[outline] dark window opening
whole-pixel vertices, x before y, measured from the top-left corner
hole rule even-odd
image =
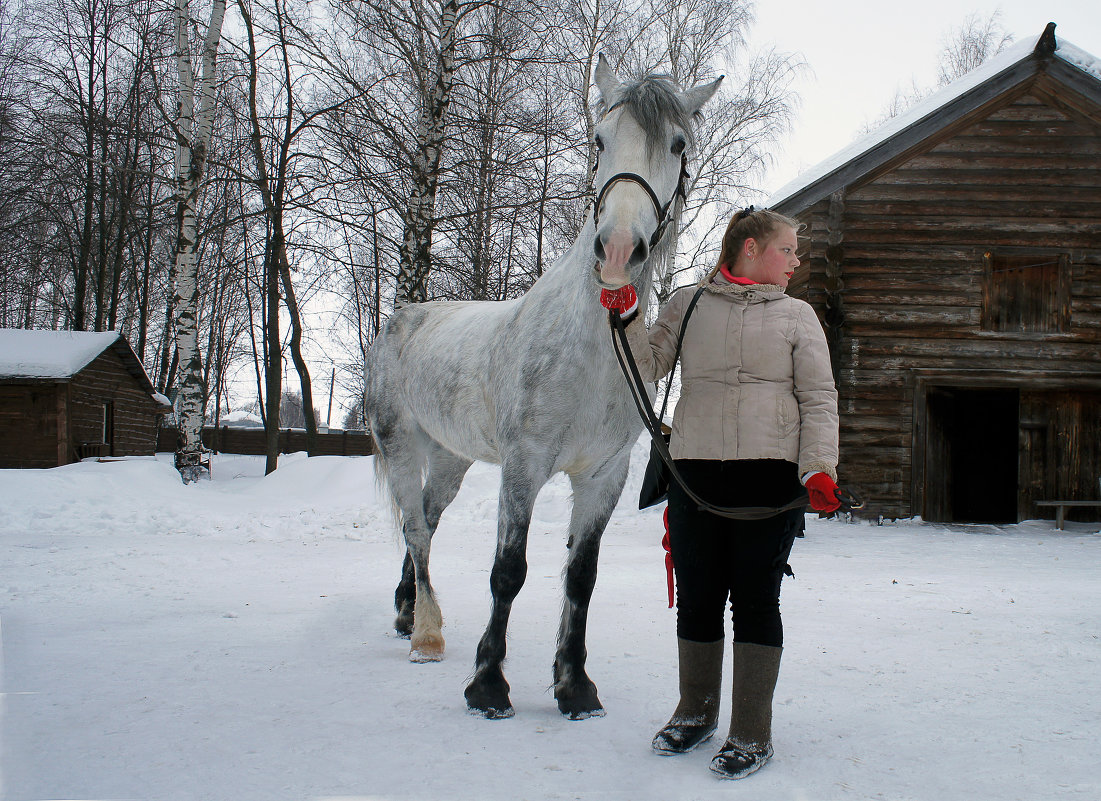
[[[1036,251],[1024,253],[988,252],[984,254],[984,265],[981,326],[984,330],[1011,333],[1060,333],[1070,331],[1070,268],[1067,254]]]
[[[102,404],[103,417],[102,422],[102,444],[106,446],[105,450],[108,455],[113,455],[114,423],[114,410],[112,401]]]

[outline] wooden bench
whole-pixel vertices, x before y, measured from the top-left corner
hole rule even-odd
[[[83,442],[76,444],[75,449],[78,462],[86,458],[97,457],[103,457],[108,455],[109,446],[105,443]]]
[[[1051,501],[1038,501],[1034,504],[1039,507],[1056,507],[1056,525],[1059,530],[1064,530],[1065,514],[1066,509],[1072,507],[1101,507],[1101,500],[1095,501],[1073,500],[1055,500]]]

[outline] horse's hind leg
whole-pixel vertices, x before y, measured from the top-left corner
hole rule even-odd
[[[422,474],[431,446],[424,432],[411,422],[384,418],[376,428],[380,451],[385,454],[389,490],[400,513],[403,534],[407,550],[407,557],[413,568],[415,594],[414,611],[415,620],[411,634],[410,661],[437,661],[443,658],[444,644],[442,633],[442,617],[432,589],[428,567],[431,541],[431,533],[426,520],[424,508]]]
[[[415,573],[412,558],[407,549],[403,561],[400,581],[395,591],[395,609],[397,614],[395,619],[394,626],[396,633],[404,638],[409,638],[412,634],[414,623],[414,607],[416,594]]]
[[[434,535],[443,512],[459,491],[464,477],[472,462],[453,453],[433,442],[428,457],[428,473],[422,493],[424,516],[430,539]],[[414,630],[415,620],[416,582],[412,556],[407,549],[403,563],[401,579],[395,592],[395,606],[397,613],[395,629],[401,636],[410,636]]]
[[[604,715],[604,709],[597,695],[597,688],[584,670],[587,655],[585,643],[588,608],[595,584],[601,537],[622,490],[626,475],[627,459],[622,459],[623,464],[608,466],[599,476],[571,477],[573,488],[573,506],[570,526],[569,553],[564,574],[564,604],[554,665],[554,695],[561,712],[573,720]]]

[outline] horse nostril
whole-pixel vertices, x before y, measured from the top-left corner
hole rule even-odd
[[[603,238],[598,236],[595,241],[594,246],[595,255],[598,260],[602,262],[606,260],[605,246],[604,248]]]
[[[645,240],[638,238],[631,256],[630,261],[631,264],[640,264],[646,261],[648,254],[648,245]]]

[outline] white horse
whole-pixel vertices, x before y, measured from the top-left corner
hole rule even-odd
[[[643,427],[611,347],[608,313],[599,302],[600,289],[635,285],[645,310],[654,266],[660,258],[668,225],[682,210],[687,151],[692,148],[694,116],[717,89],[721,79],[683,92],[667,78],[651,76],[626,86],[601,58],[595,73],[603,117],[594,130],[598,159],[594,213],[568,252],[519,299],[500,302],[436,302],[408,305],[396,311],[372,346],[367,365],[367,412],[377,446],[376,471],[392,497],[408,550],[396,596],[398,633],[411,634],[411,661],[433,661],[443,658],[442,618],[429,578],[430,541],[444,510],[453,499],[474,459],[501,465],[496,556],[490,579],[492,602],[490,621],[477,649],[475,673],[464,694],[471,710],[490,718],[511,717],[513,710],[502,668],[510,608],[525,579],[528,529],[536,495],[553,474],[564,471],[572,482],[573,498],[564,581],[565,598],[554,665],[554,694],[561,712],[575,719],[604,714],[595,686],[585,672],[587,610],[595,582],[600,539],[625,483],[630,451]]]

